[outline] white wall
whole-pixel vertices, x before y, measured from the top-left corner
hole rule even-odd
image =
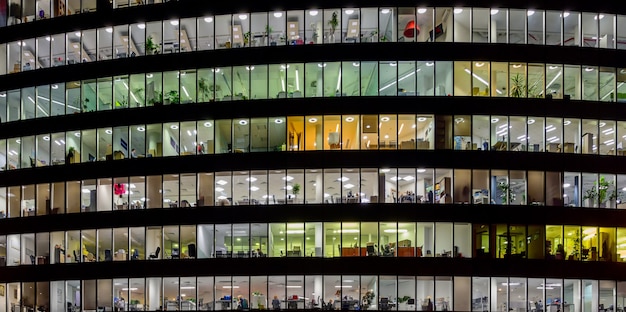
[[[51,281],[50,284],[50,311],[66,311],[66,302],[64,294],[64,289],[65,281]]]
[[[10,266],[15,265],[19,265],[20,261],[20,236],[19,234],[15,234],[13,235],[7,235],[7,265]]]
[[[112,187],[109,183],[104,185],[98,185],[97,188],[97,211],[111,211],[112,209],[112,199],[113,201],[112,192]]]
[[[209,258],[213,253],[213,239],[214,241],[213,232],[213,226],[202,226],[202,225],[198,227],[197,250],[197,258]]]

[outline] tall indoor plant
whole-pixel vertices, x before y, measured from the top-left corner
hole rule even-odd
[[[332,14],[331,18],[328,22],[329,28],[330,26],[329,41],[330,43],[334,43],[335,41],[335,32],[339,24],[338,17],[338,15],[336,11],[335,10]]]

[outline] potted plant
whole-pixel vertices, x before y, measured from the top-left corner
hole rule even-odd
[[[597,193],[598,201],[601,207],[606,207],[610,208],[615,207],[616,194],[613,185],[613,181],[607,181],[605,177],[601,176],[599,180],[596,182],[597,188]]]
[[[520,74],[518,73],[511,77],[509,95],[512,97],[518,98],[525,97],[526,95],[526,90],[525,81],[524,77]]]
[[[508,203],[510,204],[514,202],[516,198],[516,195],[511,188],[509,184],[503,181],[499,182],[498,183],[498,189],[500,190],[500,194],[499,196],[501,200],[502,204],[507,204],[507,197],[508,199]]]
[[[335,41],[335,32],[339,24],[337,12],[335,10],[332,14],[331,18],[328,22],[328,24],[330,27],[329,41],[330,43],[334,43]]]
[[[167,93],[167,99],[169,104],[179,104],[180,102],[180,97],[178,91],[172,90]]]
[[[595,185],[589,189],[585,191],[585,195],[583,197],[583,207],[596,207],[597,203],[598,193]]]
[[[373,290],[368,290],[362,297],[363,308],[364,310],[368,309],[371,305],[375,297]]]
[[[244,47],[249,47],[250,45],[251,32],[249,31],[243,34]]]
[[[150,36],[148,36],[146,40],[145,46],[145,50],[147,55],[151,55],[158,54],[160,49],[159,45],[155,43],[152,37]]]
[[[198,82],[198,90],[200,94],[200,98],[202,102],[206,101],[206,97],[209,93],[210,92],[208,82],[206,78],[200,78]]]
[[[397,299],[397,303],[400,305],[404,305],[412,298],[409,296],[405,296],[401,297],[398,297]],[[402,310],[406,310],[401,307],[400,309]]]
[[[299,195],[301,185],[297,183],[293,184],[292,188],[292,192],[295,198],[297,199],[298,193]]]
[[[159,91],[155,91],[154,93],[154,97],[149,100],[148,102],[150,105],[151,106],[158,106],[163,104],[163,94]]]

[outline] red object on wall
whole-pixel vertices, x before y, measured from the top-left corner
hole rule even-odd
[[[114,190],[114,194],[117,195],[123,195],[127,192],[125,190],[125,185],[123,184],[118,184],[120,183],[116,184],[115,183]]]
[[[403,33],[405,37],[409,38],[413,38],[419,35],[420,31],[420,29],[418,25],[417,26],[414,20],[412,20],[408,22],[405,28]]]

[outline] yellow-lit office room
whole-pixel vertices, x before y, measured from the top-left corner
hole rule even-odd
[[[61,312],[281,310],[516,312],[626,312],[626,151],[626,8],[618,2],[549,1],[411,2],[396,0],[384,3],[337,1],[241,1],[233,4],[202,0],[0,0],[0,312]]]

